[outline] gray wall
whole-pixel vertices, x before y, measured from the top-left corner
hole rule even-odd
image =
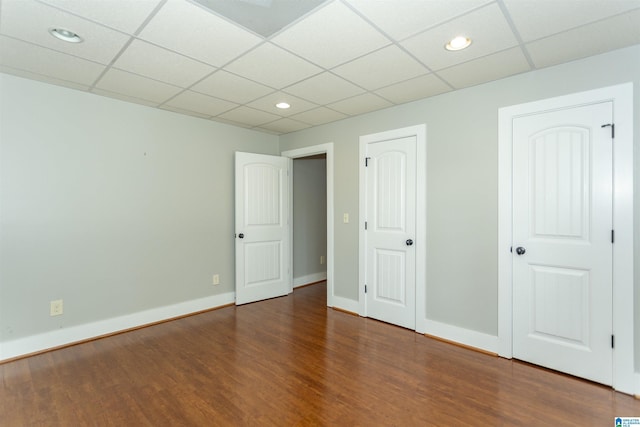
[[[357,222],[342,224],[342,213],[349,212],[352,218],[358,218],[358,152],[359,136],[422,123],[427,124],[427,278],[427,317],[433,320],[497,336],[497,290],[498,108],[631,81],[634,85],[635,147],[636,189],[640,189],[640,175],[637,170],[640,162],[640,45],[605,54],[512,77],[282,136],[279,142],[282,151],[334,141],[335,151],[335,259],[335,293],[343,297],[358,300],[358,237]],[[635,324],[640,326],[640,219],[640,191],[636,190],[635,259]],[[636,367],[640,369],[640,327],[635,328]]]
[[[358,218],[358,136],[423,123],[427,123],[428,190],[427,314],[430,319],[494,335],[497,331],[497,110],[501,107],[625,82],[634,81],[636,189],[640,189],[640,46],[633,47],[493,82],[283,136],[276,137],[0,74],[0,340],[8,340],[233,290],[233,152],[237,150],[269,154],[334,141],[335,167],[335,294],[356,301],[358,296],[358,222],[342,223],[342,213]],[[635,325],[640,325],[640,219],[635,223]],[[48,312],[50,299],[65,299],[65,316],[50,318]],[[640,368],[640,327],[635,327],[636,369]],[[211,274],[220,273],[222,285],[211,286]],[[640,218],[640,190],[635,193],[636,218]]]
[[[0,340],[7,340],[195,299],[234,290],[233,159],[235,150],[271,154],[278,154],[278,137],[14,77],[0,74],[1,101],[0,162]],[[49,300],[64,298],[64,316],[49,317]],[[221,285],[212,287],[213,273],[220,273]]]
[[[327,230],[326,226],[327,220],[326,211],[327,207],[326,192],[326,160],[315,158],[301,158],[293,160],[293,272],[294,284],[297,278],[320,273],[326,273],[326,251],[327,245],[326,236]],[[320,264],[320,256],[325,256],[325,264]]]

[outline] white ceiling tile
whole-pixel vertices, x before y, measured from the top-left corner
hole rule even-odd
[[[366,93],[328,105],[329,108],[336,110],[347,115],[356,115],[385,108],[394,105],[379,97],[370,93]]]
[[[339,120],[348,117],[348,116],[342,113],[323,107],[321,107],[311,110],[291,116],[291,118],[306,123],[313,125],[319,125]]]
[[[237,104],[188,90],[181,93],[166,103],[166,105],[184,110],[191,111],[211,116],[216,116],[226,111],[228,111],[238,106]]]
[[[43,75],[34,73],[24,70],[17,69],[0,65],[0,73],[10,74],[15,76],[38,81],[55,85],[64,86],[73,89],[85,91],[88,91],[90,87],[89,86],[67,81],[54,78],[47,75]],[[0,50],[0,56],[3,54]]]
[[[326,68],[331,68],[389,44],[390,40],[383,35],[349,8],[340,2],[333,2],[289,28],[274,38],[272,42],[308,59],[312,62]]]
[[[602,53],[608,51],[640,43],[640,9],[628,14],[617,16],[540,40],[527,44],[526,47],[536,67],[544,67],[572,60]]]
[[[256,126],[280,119],[282,117],[277,115],[268,113],[263,111],[244,106],[232,110],[218,116],[222,119],[245,124],[252,126]]]
[[[285,92],[290,93],[297,96],[319,104],[324,104],[333,102],[365,92],[363,89],[343,79],[328,72],[325,72],[284,89]]]
[[[338,67],[332,71],[348,80],[368,89],[372,90],[415,77],[428,72],[428,70],[418,62],[395,45],[392,45],[348,63]]]
[[[0,65],[26,71],[40,75],[89,86],[93,84],[103,71],[105,67],[99,64],[85,60],[28,43],[0,35]]]
[[[582,25],[603,19],[636,8],[640,8],[640,0],[557,0],[551,1],[529,0],[504,0],[507,9],[522,38],[525,42],[530,41],[544,37]]]
[[[291,95],[280,92],[276,92],[259,99],[246,105],[264,111],[286,117],[295,114],[317,107],[317,105]],[[275,105],[280,102],[286,102],[290,104],[290,108],[286,109],[278,109]]]
[[[134,40],[127,48],[114,64],[114,67],[139,74],[182,87],[187,87],[214,71],[213,67],[148,43],[138,40]]]
[[[40,0],[49,4],[111,27],[128,33],[133,34],[147,18],[158,4],[161,0],[89,0]]]
[[[311,125],[293,120],[288,118],[284,118],[270,123],[261,125],[259,128],[268,130],[282,134],[296,131],[311,127]]]
[[[274,91],[273,89],[227,72],[221,69],[195,85],[190,89],[192,90],[242,104],[246,103],[268,94]]]
[[[234,73],[246,77],[259,83],[279,89],[297,82],[320,72],[321,69],[310,63],[270,43],[265,43],[227,66],[224,68]]]
[[[361,0],[346,0],[375,24],[396,40],[400,40],[443,22],[489,2],[489,0],[403,0],[383,1]]]
[[[158,103],[122,94],[96,88],[92,88],[91,92],[97,95],[104,96],[124,101],[128,102],[133,103],[154,107],[158,105]]]
[[[408,39],[400,44],[433,70],[437,70],[497,52],[517,45],[517,41],[503,13],[495,3],[477,10],[471,13]],[[456,36],[465,36],[472,39],[472,44],[466,49],[459,51],[449,51],[445,49],[445,44]]]
[[[206,11],[193,0],[0,0],[0,71],[128,101],[209,119],[245,127],[268,126],[258,130],[271,133],[284,133],[303,124],[316,125],[426,97],[527,71],[530,63],[544,67],[640,43],[640,0],[327,0],[268,40],[220,15]],[[84,43],[67,44],[47,34],[51,26],[66,27],[84,37]],[[461,32],[474,39],[470,48],[460,52],[445,52],[444,43]],[[272,105],[284,95],[293,106],[290,110],[275,110]],[[514,29],[527,43],[518,47]],[[242,17],[248,19],[264,16],[260,13]],[[390,44],[390,37],[400,44]]]
[[[415,100],[437,95],[452,90],[446,83],[433,74],[429,74],[376,90],[375,93],[397,104],[410,102]]]
[[[86,59],[92,60],[104,64],[109,64],[131,37],[49,6],[30,0],[3,0],[0,18],[0,28],[3,34]],[[58,39],[49,34],[49,29],[60,27],[74,32],[84,39],[82,43],[69,43]]]
[[[115,69],[110,69],[100,80],[96,86],[97,88],[158,103],[162,103],[182,90],[181,88],[130,73]]]
[[[457,89],[471,86],[495,80],[524,72],[529,71],[530,67],[520,47],[516,47],[499,53],[474,60],[438,72],[439,75]]]
[[[140,37],[157,44],[218,67],[237,57],[262,41],[259,37],[185,0],[169,0],[140,33]]]

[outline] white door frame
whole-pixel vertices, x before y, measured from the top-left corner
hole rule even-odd
[[[365,293],[366,261],[366,242],[364,230],[364,223],[366,219],[365,153],[367,144],[383,141],[415,136],[417,156],[416,167],[416,243],[415,247],[416,253],[416,290],[415,294],[416,304],[416,333],[426,333],[426,229],[427,219],[426,166],[427,162],[426,141],[426,124],[422,124],[373,134],[360,136],[359,159],[359,247],[359,291],[358,314],[367,318],[366,297]]]
[[[513,256],[510,250],[512,243],[512,123],[515,118],[542,112],[612,100],[615,131],[613,154],[614,171],[613,176],[613,221],[615,232],[615,242],[613,246],[613,329],[615,337],[615,345],[613,357],[613,389],[634,395],[634,321],[633,190],[633,87],[632,82],[499,109],[499,148],[498,153],[499,173],[498,238],[498,355],[508,358],[512,358],[512,321],[513,299],[512,264]]]
[[[334,307],[334,165],[333,142],[281,152],[281,156],[289,157],[289,181],[290,189],[293,189],[293,169],[292,165],[293,159],[311,156],[321,154],[326,154],[326,182],[327,234],[326,238],[327,244],[327,306]],[[293,292],[293,232],[292,228],[293,210],[293,191],[289,191],[289,219],[290,237],[291,257],[290,262],[291,268],[289,274],[290,292]]]

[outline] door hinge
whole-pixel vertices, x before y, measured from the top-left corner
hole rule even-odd
[[[613,350],[615,342],[614,337],[614,335],[611,335],[611,347]]]
[[[368,161],[372,158],[370,157],[365,157],[365,167],[368,167]]]
[[[611,127],[611,137],[612,139],[615,138],[615,124],[611,123],[609,124],[605,124],[601,125],[601,128],[610,127]]]
[[[611,230],[611,243],[614,243],[615,239],[615,234],[614,230]]]
[[[367,230],[368,225],[366,220],[364,224],[364,229]]]
[[[367,293],[367,285],[365,284],[364,288],[364,292]]]
[[[513,248],[511,245],[510,250],[510,252],[513,253]]]

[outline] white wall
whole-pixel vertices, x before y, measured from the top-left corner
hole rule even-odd
[[[326,166],[326,160],[319,158],[300,158],[293,160],[293,276],[294,286],[306,284],[326,278],[327,233]],[[325,256],[325,264],[320,263],[320,256]]]
[[[0,74],[0,343],[226,293],[234,291],[233,156],[236,150],[270,154],[278,154],[278,137],[6,75]],[[64,299],[64,315],[49,317],[49,300]],[[212,287],[213,273],[220,273],[221,285]]]
[[[497,284],[498,108],[626,82],[634,82],[636,188],[640,190],[640,118],[640,45],[488,83],[282,136],[280,140],[280,150],[288,150],[332,141],[335,145],[335,183],[335,213],[335,294],[357,301],[358,295],[358,223],[342,224],[342,213],[349,212],[352,218],[358,218],[358,144],[359,136],[423,123],[427,123],[427,192],[428,196],[427,253],[427,285],[426,302],[428,319],[475,333],[497,336]],[[640,324],[640,219],[635,224],[636,242],[635,256],[636,326]],[[640,326],[635,327],[636,368],[640,371]],[[640,217],[640,191],[635,192],[636,219]]]

